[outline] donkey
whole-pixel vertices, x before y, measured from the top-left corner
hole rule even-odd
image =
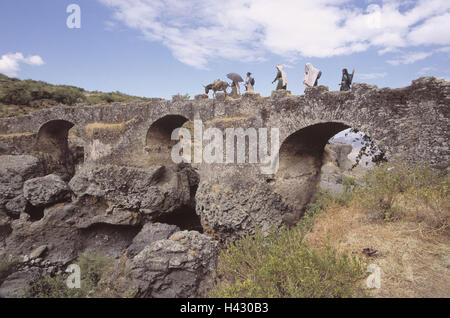
[[[214,98],[216,97],[216,92],[219,91],[223,91],[225,94],[226,97],[227,93],[227,88],[231,85],[226,82],[218,79],[213,82],[213,83],[206,86],[204,86],[205,90],[205,94],[209,94],[209,91],[212,90]]]

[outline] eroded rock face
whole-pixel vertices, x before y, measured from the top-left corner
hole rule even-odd
[[[146,223],[142,229],[134,238],[131,245],[127,248],[127,256],[131,258],[135,256],[143,250],[147,246],[156,241],[161,240],[167,239],[173,234],[179,230],[178,226],[173,225],[158,223]]]
[[[48,206],[65,200],[70,190],[66,182],[65,182],[57,175],[52,174],[47,176],[43,177],[36,178],[28,180],[24,183],[23,192],[24,198],[34,206],[39,207]]]
[[[244,167],[240,168],[235,166],[223,166],[219,168],[210,166],[211,170],[205,171],[206,167],[202,172],[205,177],[201,182],[196,194],[197,213],[201,218],[202,225],[206,233],[216,236],[222,241],[234,240],[244,235],[254,233],[257,227],[264,232],[268,231],[273,227],[278,227],[283,224],[283,218],[292,213],[292,209],[284,203],[280,195],[274,192],[274,180],[269,176],[265,179],[256,178],[259,174],[257,169],[252,170]]]
[[[0,287],[0,298],[14,298],[23,297],[25,289],[30,286],[30,284],[40,277],[41,271],[37,268],[31,268],[33,269],[19,271],[12,274],[7,277]]]
[[[0,254],[5,255],[14,255],[18,257],[25,255],[29,255],[38,248],[45,245],[47,248],[46,258],[52,262],[56,262],[64,264],[69,262],[78,256],[77,254],[82,248],[81,242],[78,230],[72,225],[70,220],[77,212],[77,207],[73,204],[69,204],[46,209],[43,218],[35,222],[31,222],[25,219],[19,219],[11,222],[12,233],[4,240],[5,245],[4,249],[0,250]]]
[[[352,149],[351,145],[339,142],[336,142],[326,145],[324,153],[323,164],[321,168],[320,179],[319,185],[321,189],[326,190],[336,195],[340,195],[344,193],[345,189],[344,182],[344,178],[352,178],[355,182],[360,183],[367,170],[359,165],[353,167],[353,163],[348,159],[348,155],[351,153]]]
[[[12,216],[14,218],[19,218],[21,213],[25,211],[27,205],[27,201],[22,194],[19,195],[5,204],[5,209],[7,210],[8,214]]]
[[[41,175],[43,170],[40,162],[38,158],[28,155],[19,155],[15,156],[11,155],[7,155],[3,156],[0,156],[0,207],[8,203],[8,201],[17,197],[22,194],[22,190],[24,182],[30,179]]]
[[[125,294],[137,297],[166,298],[186,298],[205,297],[212,286],[217,263],[218,251],[218,242],[203,234],[193,231],[183,231],[174,233],[169,239],[156,241],[146,247],[132,259],[128,260],[121,271],[126,278],[120,276],[119,265],[118,271],[110,275],[109,281],[104,288],[117,297],[121,297]]]
[[[127,213],[131,211],[142,213],[148,221],[160,216],[165,213],[169,213],[182,206],[191,204],[191,187],[188,174],[175,168],[167,168],[163,166],[158,166],[146,168],[121,167],[109,166],[96,166],[83,169],[71,180],[69,184],[72,190],[78,197],[85,196],[89,196],[103,199],[107,208],[107,213],[114,213],[114,211],[121,211]]]

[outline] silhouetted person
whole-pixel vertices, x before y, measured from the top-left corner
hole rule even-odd
[[[352,82],[355,71],[355,69],[354,68],[352,74],[348,74],[348,72],[346,68],[345,67],[342,71],[342,77],[340,91],[347,91],[351,89]]]

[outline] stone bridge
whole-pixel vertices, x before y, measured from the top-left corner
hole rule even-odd
[[[450,83],[430,77],[414,80],[409,87],[393,89],[355,83],[352,90],[347,92],[330,92],[323,86],[307,89],[305,95],[293,96],[284,91],[276,91],[269,97],[262,97],[257,94],[245,94],[237,99],[218,95],[216,99],[210,99],[205,95],[198,95],[192,100],[177,98],[171,100],[153,99],[148,102],[91,106],[59,107],[38,111],[29,115],[0,120],[0,155],[38,154],[47,161],[48,173],[59,173],[69,181],[80,165],[108,165],[134,167],[163,166],[175,166],[170,157],[171,148],[177,142],[170,140],[174,128],[185,127],[191,130],[194,120],[202,120],[203,129],[214,127],[223,130],[227,128],[278,128],[280,140],[279,169],[272,175],[262,174],[256,163],[224,164],[191,163],[198,171],[200,180],[196,197],[196,209],[204,227],[219,233],[246,233],[258,226],[278,225],[290,217],[300,215],[306,205],[311,199],[320,177],[324,148],[328,140],[339,132],[351,127],[368,134],[389,160],[405,161],[414,164],[427,164],[440,169],[448,168],[450,158],[449,140],[450,134]]]

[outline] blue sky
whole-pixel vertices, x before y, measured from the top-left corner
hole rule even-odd
[[[237,72],[243,75],[250,70],[256,79],[256,91],[266,96],[276,87],[271,82],[276,75],[275,64],[283,64],[287,73],[289,90],[296,94],[303,94],[304,88],[302,83],[305,62],[309,62],[324,72],[319,84],[328,85],[331,90],[337,90],[342,68],[356,68],[355,81],[373,84],[383,87],[399,87],[409,85],[412,80],[421,76],[430,75],[450,80],[450,0],[405,1],[385,0],[381,1],[321,0],[231,0],[224,2],[213,0],[36,0],[1,0],[0,5],[0,73],[24,79],[42,80],[55,84],[75,85],[90,90],[117,91],[139,96],[168,98],[177,93],[194,95],[202,93],[202,86],[218,78],[226,79],[226,73]],[[66,9],[72,3],[81,7],[81,29],[69,29],[66,24],[67,16]]]

